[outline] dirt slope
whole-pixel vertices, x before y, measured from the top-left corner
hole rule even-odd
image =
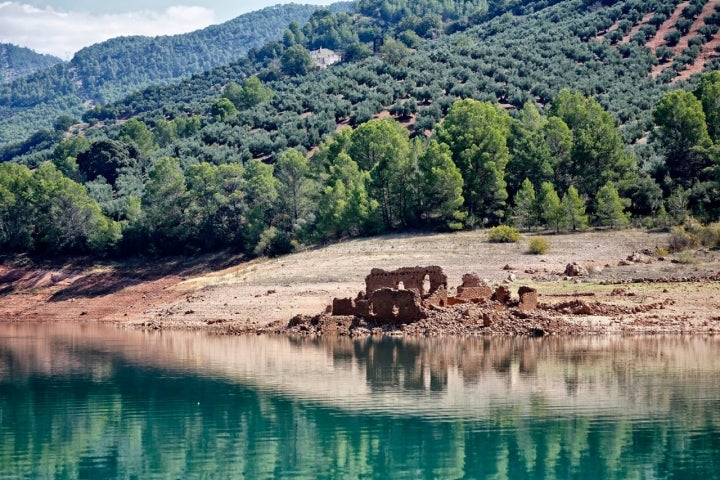
[[[354,240],[278,258],[243,262],[241,258],[210,257],[190,262],[177,260],[153,264],[141,263],[84,267],[75,265],[44,268],[0,267],[0,321],[82,321],[112,323],[147,328],[209,329],[220,332],[251,331],[286,322],[296,314],[310,315],[322,312],[334,297],[354,296],[364,288],[364,278],[372,267],[395,269],[403,266],[440,265],[447,273],[451,289],[459,284],[462,274],[473,271],[493,284],[503,284],[512,273],[511,289],[524,284],[537,288],[542,302],[551,305],[581,299],[613,306],[596,310],[601,314],[576,316],[569,310],[568,319],[609,331],[654,329],[688,331],[720,331],[720,253],[699,251],[694,264],[678,264],[644,255],[642,264],[624,261],[634,252],[651,252],[667,243],[666,235],[629,231],[550,236],[551,250],[544,256],[527,255],[527,236],[518,244],[488,244],[485,232],[464,232],[452,234],[404,235]],[[585,279],[565,279],[562,273],[569,262],[577,262],[593,272]],[[664,304],[662,311],[639,312],[622,306]]]

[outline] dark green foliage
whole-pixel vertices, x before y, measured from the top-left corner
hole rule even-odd
[[[452,160],[452,154],[448,146],[433,140],[419,156],[416,175],[412,180],[413,184],[417,188],[413,207],[415,214],[419,214],[421,221],[428,225],[438,224],[453,228],[459,228],[467,215],[461,210],[465,201],[462,195],[463,179],[461,172]],[[422,145],[416,144],[416,149],[422,149]]]
[[[0,250],[14,252],[36,252],[47,253],[70,252],[101,252],[111,248],[120,238],[120,226],[104,216],[98,204],[88,196],[86,188],[64,176],[52,163],[46,162],[33,172],[23,166],[12,164],[0,164]]]
[[[708,134],[706,120],[702,104],[692,93],[678,90],[666,94],[660,102],[654,112],[654,119],[659,128],[656,132],[658,139],[666,154],[666,163],[669,174],[674,181],[687,188],[694,182],[697,175],[702,172],[705,167],[709,166],[707,158],[695,149],[696,146],[707,147],[711,141]]]
[[[507,140],[510,130],[510,117],[496,105],[470,100],[461,100],[453,105],[443,123],[437,130],[438,139],[450,146],[454,161],[459,168],[465,180],[463,191],[466,208],[472,222],[496,224],[503,217],[506,201],[508,197],[505,179],[505,169],[510,158]]]
[[[353,20],[353,16],[343,13],[334,15],[330,10],[321,9],[314,12],[304,27],[302,32],[305,40],[296,42],[305,46],[311,50],[315,50],[321,48],[327,48],[333,50],[343,50],[347,45],[358,42],[359,40]],[[303,40],[302,36],[299,40]]]
[[[680,31],[678,30],[672,30],[666,34],[663,38],[669,47],[673,47],[677,45],[682,35]]]
[[[620,197],[614,184],[608,183],[598,190],[596,201],[596,216],[600,225],[612,228],[625,228],[629,223],[629,218],[625,211],[626,201]]]
[[[213,117],[218,120],[225,120],[235,115],[238,111],[233,102],[228,99],[223,97],[217,100],[212,104],[210,112]]]
[[[127,167],[131,168],[138,165],[138,161],[139,153],[134,146],[118,141],[108,140],[100,140],[93,143],[90,148],[77,154],[77,163],[80,171],[86,180],[91,181],[96,179],[101,175],[109,184],[114,184],[120,173],[120,170]]]
[[[281,41],[268,43],[245,58],[169,87],[152,87],[118,102],[96,107],[83,116],[88,120],[106,122],[84,130],[85,137],[59,143],[70,122],[65,118],[54,131],[41,132],[29,143],[3,151],[3,158],[37,166],[49,158],[68,181],[84,181],[88,198],[100,208],[101,215],[123,226],[119,251],[188,252],[225,248],[260,254],[281,254],[303,243],[410,228],[459,228],[513,221],[519,228],[548,228],[559,231],[582,230],[589,213],[595,225],[623,226],[622,217],[606,213],[614,200],[605,187],[611,181],[623,207],[636,216],[671,214],[675,219],[690,213],[709,220],[720,214],[717,79],[711,75],[693,82],[695,108],[703,113],[706,134],[683,143],[690,167],[676,158],[677,121],[684,116],[684,101],[659,102],[672,78],[668,72],[653,80],[648,73],[657,60],[644,46],[593,40],[618,20],[634,23],[658,5],[620,1],[610,8],[570,0],[545,9],[546,2],[493,2],[466,18],[469,4],[388,1],[389,11],[381,5],[364,15],[331,15],[318,11],[311,27],[290,24]],[[334,39],[346,45],[344,62],[323,70],[310,67],[305,54],[313,39]],[[16,231],[0,248],[7,250],[12,243],[34,250],[38,237],[31,228],[25,236],[7,214],[2,221]],[[7,187],[0,194],[17,219],[33,218],[34,211]],[[395,22],[377,21],[396,7],[412,13]],[[382,56],[368,56],[373,39],[385,38]],[[688,48],[678,65],[699,52],[699,43]],[[69,241],[67,249],[89,248],[86,241]],[[90,162],[91,147],[109,141]],[[357,127],[336,133],[339,122]],[[297,56],[305,57],[299,69],[293,63]],[[636,142],[655,130],[648,143]],[[410,127],[384,117],[389,113]],[[440,11],[451,4],[448,16]]]
[[[313,61],[308,50],[301,45],[293,45],[282,54],[281,61],[281,67],[284,74],[295,76],[304,75],[308,73],[313,66]]]
[[[318,7],[307,5],[284,5],[246,14],[225,23],[183,35],[156,37],[120,37],[80,50],[70,62],[56,65],[39,71],[34,74],[0,87],[0,143],[26,138],[28,128],[49,127],[53,119],[62,114],[81,116],[84,100],[104,104],[124,98],[128,93],[153,85],[163,85],[212,68],[232,62],[245,55],[253,48],[261,47],[269,41],[281,38],[283,31],[292,21],[304,23]],[[338,4],[333,10],[347,10],[351,4]]]
[[[231,101],[237,109],[246,109],[254,107],[264,102],[271,100],[275,94],[270,88],[265,87],[257,76],[253,76],[243,80],[242,85],[239,85],[235,82],[231,82],[223,89],[223,96]]]
[[[514,198],[514,204],[512,212],[512,218],[513,222],[518,228],[525,229],[529,229],[537,225],[539,218],[537,207],[536,195],[534,186],[530,180],[526,178],[523,182],[521,187],[516,194]]]
[[[565,169],[572,185],[576,185],[581,195],[592,198],[602,185],[608,182],[625,180],[634,168],[633,161],[625,153],[622,139],[613,119],[600,105],[595,99],[583,97],[580,93],[562,90],[552,104],[550,114],[563,120],[573,132],[573,146],[570,163],[561,167]]]
[[[581,198],[578,191],[574,186],[570,186],[567,192],[562,198],[560,207],[562,212],[562,226],[567,230],[574,232],[584,230],[588,227],[589,221],[586,211],[585,201]]]
[[[362,43],[358,42],[354,42],[346,46],[344,51],[343,60],[346,62],[354,62],[362,60],[371,56],[372,55],[372,51],[369,47]]]
[[[9,83],[15,80],[32,74],[37,71],[52,67],[57,64],[62,63],[61,59],[50,55],[40,54],[27,48],[9,44],[0,43],[0,84]]]

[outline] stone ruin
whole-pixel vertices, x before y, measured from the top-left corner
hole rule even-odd
[[[537,291],[524,286],[519,289],[519,302],[512,301],[509,289],[503,285],[494,290],[474,273],[466,274],[462,277],[462,284],[457,289],[457,295],[453,297],[448,296],[447,277],[440,266],[406,267],[391,271],[373,268],[366,278],[366,292],[360,292],[356,298],[334,298],[331,312],[332,316],[353,316],[374,321],[380,324],[403,324],[412,323],[428,317],[428,309],[441,309],[467,303],[482,303],[495,302],[506,307],[516,307],[525,312],[537,309]]]
[[[358,294],[357,298],[333,299],[332,314],[337,316],[348,315],[377,320],[386,323],[410,323],[426,317],[425,308],[430,305],[443,306],[447,305],[447,277],[443,272],[441,267],[432,266],[428,267],[407,267],[392,271],[387,271],[380,269],[372,269],[370,274],[366,278],[366,290]]]

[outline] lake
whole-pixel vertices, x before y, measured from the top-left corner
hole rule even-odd
[[[611,479],[720,479],[720,337],[645,337],[410,339],[306,339],[260,336],[226,337],[184,332],[140,332],[93,325],[5,324],[0,325],[0,479],[333,479],[337,478],[430,479],[552,479],[556,478]]]

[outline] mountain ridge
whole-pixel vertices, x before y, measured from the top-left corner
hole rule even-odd
[[[6,84],[18,79],[25,77],[41,70],[63,62],[60,58],[50,55],[38,53],[31,49],[8,43],[0,43],[0,84]]]
[[[170,84],[182,78],[225,64],[242,57],[251,49],[281,37],[290,22],[304,23],[314,11],[324,7],[309,5],[288,4],[270,7],[243,15],[223,23],[185,34],[153,37],[136,36],[118,37],[80,50],[67,63],[59,63],[4,85],[0,85],[0,144],[23,139],[29,129],[49,128],[57,116],[64,115],[79,117],[89,106],[115,101],[141,88]],[[351,4],[346,1],[326,7],[333,11],[349,10]]]

